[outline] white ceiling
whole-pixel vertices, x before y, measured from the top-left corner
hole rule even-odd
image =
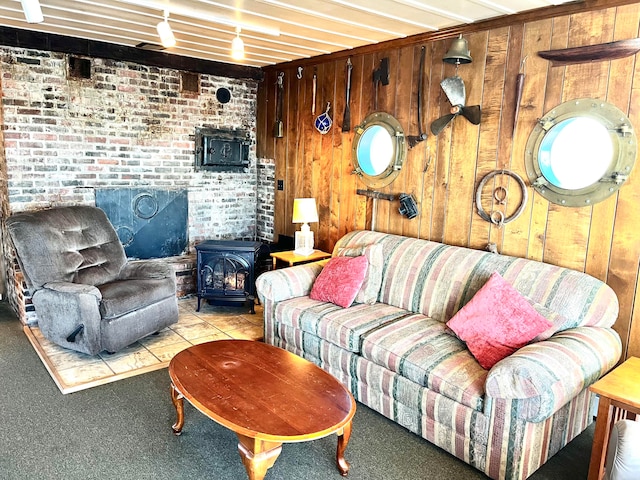
[[[196,58],[260,67],[334,52],[383,41],[470,23],[489,18],[574,1],[567,0],[281,0],[40,0],[45,21],[39,24],[26,23],[19,0],[1,0],[0,5],[0,25],[131,46],[142,43],[159,44],[155,25],[163,19],[163,8],[170,12],[169,20],[178,44],[164,52]],[[244,61],[234,62],[230,57],[230,46],[236,27],[240,25],[247,55]]]

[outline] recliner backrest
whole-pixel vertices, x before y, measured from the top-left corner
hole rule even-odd
[[[17,213],[7,219],[7,226],[17,252],[19,262],[29,288],[37,289],[49,282],[66,282],[99,285],[115,280],[127,260],[124,250],[115,230],[104,212],[97,207],[85,206],[70,206],[38,211]]]

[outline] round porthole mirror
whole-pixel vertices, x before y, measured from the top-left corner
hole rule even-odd
[[[553,203],[574,207],[584,206],[600,202],[617,191],[628,178],[635,162],[637,146],[636,137],[630,121],[622,111],[609,103],[592,99],[581,99],[563,103],[541,118],[530,136],[525,149],[525,166],[529,180],[538,193]]]
[[[361,124],[356,126],[352,149],[352,160],[354,167],[354,173],[369,187],[378,188],[388,185],[398,176],[406,156],[407,150],[403,129],[397,119],[385,112],[376,112],[367,116]]]

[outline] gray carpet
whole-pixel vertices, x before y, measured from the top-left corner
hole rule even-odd
[[[235,435],[206,418],[185,402],[185,426],[181,437],[174,436],[170,428],[175,419],[175,410],[170,400],[168,375],[165,369],[68,395],[61,394],[23,334],[19,323],[4,302],[0,302],[0,398],[2,430],[0,437],[0,478],[8,480],[43,479],[155,479],[180,479],[243,480],[247,477],[237,452]],[[353,480],[486,479],[481,473],[359,403],[352,436],[345,455],[352,465],[348,478]],[[335,435],[312,442],[284,445],[281,455],[267,474],[266,480],[324,480],[341,478],[334,464],[336,443]],[[593,425],[530,478],[538,480],[586,479],[593,431]]]

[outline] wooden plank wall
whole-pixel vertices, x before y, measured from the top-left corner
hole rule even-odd
[[[509,169],[526,179],[524,148],[537,119],[563,101],[584,97],[607,100],[628,114],[640,137],[640,64],[635,55],[624,59],[558,67],[537,56],[537,51],[615,41],[639,36],[640,4],[636,3],[465,33],[474,62],[457,69],[466,84],[467,105],[482,105],[482,123],[475,127],[460,116],[436,138],[429,133],[428,139],[411,149],[399,177],[383,192],[413,194],[419,203],[419,217],[409,220],[399,214],[397,204],[356,195],[356,188],[366,188],[352,172],[351,149],[354,132],[341,132],[344,103],[346,56],[320,57],[317,63],[306,62],[300,80],[295,63],[268,68],[259,93],[258,156],[276,160],[276,178],[284,180],[284,190],[276,192],[275,233],[292,235],[296,227],[290,222],[293,197],[312,196],[318,200],[320,221],[313,225],[317,247],[330,252],[338,238],[353,229],[374,227],[378,230],[480,249],[494,242],[500,253],[529,258],[584,271],[607,282],[616,291],[620,302],[620,315],[615,327],[623,339],[625,356],[640,356],[639,260],[640,256],[640,166],[636,166],[628,182],[613,196],[593,206],[570,208],[553,205],[529,188],[526,206],[521,216],[500,228],[479,217],[474,201],[476,187],[485,175],[496,169]],[[449,111],[449,104],[438,83],[444,78],[455,74],[455,67],[441,61],[451,42],[451,38],[418,43],[408,38],[405,45],[384,50],[370,50],[352,55],[351,121],[355,126],[376,108],[398,117],[407,135],[417,135],[416,103],[420,49],[426,47],[423,105],[425,132],[432,121]],[[285,71],[284,138],[274,139],[272,132],[276,109],[276,74]],[[312,88],[314,70],[317,76],[315,116],[319,115],[330,101],[333,127],[325,136],[313,129]],[[506,213],[513,212],[520,202],[519,189],[512,178],[498,175],[495,182],[508,190]],[[371,75],[385,56],[390,60],[390,84],[378,87],[377,98]],[[515,81],[524,61],[525,84],[517,126],[514,132]],[[482,206],[487,211],[493,210],[491,195],[483,195]]]

